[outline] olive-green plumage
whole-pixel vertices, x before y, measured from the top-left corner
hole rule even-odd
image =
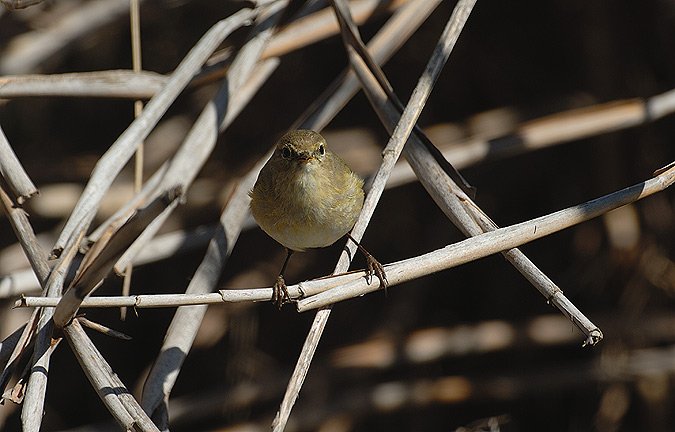
[[[346,234],[353,226],[362,208],[364,199],[363,181],[358,178],[341,158],[329,150],[324,139],[320,134],[309,130],[295,130],[282,137],[269,161],[264,166],[250,195],[252,199],[250,207],[255,220],[265,232],[285,247],[294,251],[329,246]]]

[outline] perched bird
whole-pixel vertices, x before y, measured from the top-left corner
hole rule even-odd
[[[294,251],[330,246],[344,236],[350,237],[367,258],[369,276],[376,275],[380,280],[380,286],[386,288],[387,282],[383,267],[348,233],[356,222],[364,202],[363,182],[342,159],[328,148],[325,140],[319,133],[309,130],[296,130],[288,133],[281,138],[273,154],[261,171],[254,187],[250,193],[251,201],[250,207],[254,218],[264,231],[287,249],[287,255],[274,287],[273,301],[280,307],[290,299],[283,275],[290,257]]]

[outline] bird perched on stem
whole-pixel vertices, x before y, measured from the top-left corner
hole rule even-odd
[[[250,193],[252,214],[259,225],[265,232],[287,249],[287,255],[274,287],[273,300],[280,307],[290,299],[283,275],[290,257],[294,251],[330,246],[344,236],[350,238],[367,257],[369,278],[374,274],[380,279],[380,286],[386,289],[387,281],[383,268],[349,233],[360,213],[364,202],[363,182],[348,166],[344,161],[327,147],[325,139],[318,133],[310,130],[295,130],[284,135],[280,140],[273,154],[261,171],[254,187]]]

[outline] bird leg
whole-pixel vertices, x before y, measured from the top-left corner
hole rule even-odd
[[[291,300],[283,275],[289,260],[294,251],[287,248],[287,255],[279,275],[273,287],[273,291],[272,302],[276,304],[280,310],[284,303],[291,302]]]
[[[388,281],[383,267],[365,248],[348,233],[346,235],[358,248],[362,252],[365,257],[367,261],[367,268],[366,273],[367,281],[369,285],[372,280],[372,276],[374,275],[378,278],[380,282],[380,286],[384,291],[386,297],[387,291]]]

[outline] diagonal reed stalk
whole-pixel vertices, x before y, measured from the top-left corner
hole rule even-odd
[[[366,197],[362,212],[350,234],[359,242],[374,211],[392,169],[408,137],[414,126],[426,99],[430,93],[434,83],[450,54],[451,50],[461,31],[475,2],[460,0],[457,4],[427,66],[414,91],[403,115],[383,153],[383,161],[374,178],[371,189]],[[272,426],[274,431],[284,431],[293,406],[300,392],[315,352],[330,315],[331,307],[325,306],[317,312],[300,354],[279,410]],[[356,247],[350,243],[340,257],[333,273],[341,273],[347,270]],[[344,2],[332,1],[338,17],[349,14],[348,7]]]

